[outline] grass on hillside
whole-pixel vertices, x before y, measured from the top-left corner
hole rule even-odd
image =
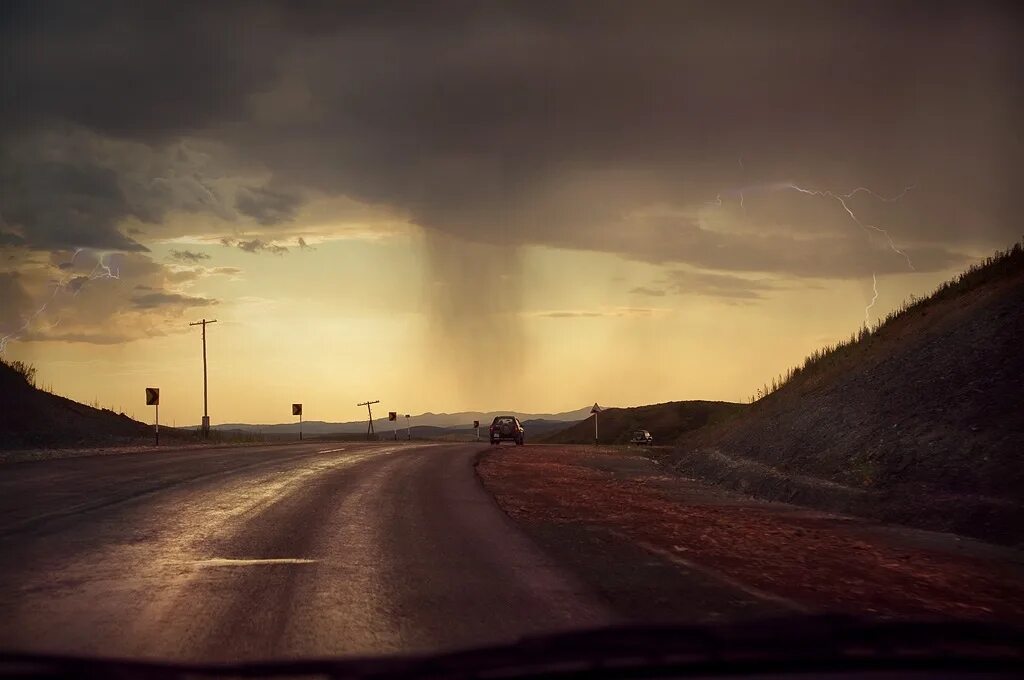
[[[22,377],[29,386],[36,387],[36,382],[37,370],[34,365],[18,360],[9,361],[0,356],[0,364],[4,365]]]
[[[63,396],[56,393],[50,384],[40,384],[37,379],[37,368],[33,364],[19,360],[8,360],[0,356],[0,365],[9,369],[22,378],[29,387],[42,392],[56,396]],[[122,415],[126,415],[126,409],[122,408],[118,409],[113,406],[105,407],[101,406],[98,397],[85,404],[97,410],[103,410]],[[134,413],[130,417],[134,418]]]
[[[866,324],[846,340],[817,349],[804,359],[803,364],[792,368],[755,391],[750,398],[751,403],[757,402],[774,393],[798,377],[811,375],[833,365],[851,353],[855,347],[865,342],[898,319],[912,312],[924,309],[942,301],[955,297],[1024,268],[1024,240],[1003,251],[996,251],[993,256],[972,265],[966,270],[955,277],[941,284],[931,295],[920,298],[912,296],[872,326]]]

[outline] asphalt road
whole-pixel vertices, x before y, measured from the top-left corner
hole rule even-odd
[[[0,649],[187,660],[226,660],[428,651],[481,645],[554,630],[604,625],[614,618],[602,599],[544,554],[501,511],[477,480],[472,467],[478,445],[307,443],[297,445],[114,455],[4,465],[0,470]]]

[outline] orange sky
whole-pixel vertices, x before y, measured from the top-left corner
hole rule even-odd
[[[193,252],[209,254],[217,266],[237,268],[237,273],[206,276],[178,288],[184,295],[217,299],[220,303],[159,318],[159,335],[108,344],[59,341],[11,342],[6,356],[31,361],[39,367],[40,383],[79,401],[116,408],[143,420],[153,416],[143,405],[144,386],[162,387],[162,418],[169,423],[197,423],[202,407],[200,331],[186,324],[203,317],[219,319],[208,331],[211,414],[214,422],[287,422],[292,401],[303,401],[307,420],[348,420],[361,418],[360,400],[381,399],[381,409],[408,412],[509,409],[537,412],[566,411],[591,403],[633,405],[681,399],[746,400],[757,386],[802,359],[811,349],[848,335],[861,324],[872,293],[869,280],[835,282],[779,279],[777,289],[758,300],[732,300],[686,292],[652,296],[628,292],[664,277],[665,269],[607,254],[536,247],[523,248],[520,287],[523,301],[514,321],[522,327],[513,359],[503,338],[483,333],[479,350],[463,357],[437,340],[425,291],[430,275],[423,268],[422,238],[411,228],[379,238],[364,236],[324,241],[305,251],[262,257],[215,245],[188,245]],[[948,273],[883,276],[871,318],[875,320],[910,294],[924,295]],[[468,291],[458,302],[470,316],[500,300],[480,299]],[[105,296],[127,285],[121,280],[97,279],[87,283],[92,292]],[[160,259],[178,244],[153,243],[151,256]]]

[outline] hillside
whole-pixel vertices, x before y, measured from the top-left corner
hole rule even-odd
[[[634,429],[647,429],[652,435],[656,444],[670,444],[676,441],[682,434],[726,419],[744,410],[747,405],[724,402],[698,401],[681,401],[627,408],[608,408],[599,414],[598,426],[601,444],[627,444]],[[566,444],[586,444],[594,442],[594,418],[591,414],[589,418],[542,438],[545,443]]]
[[[0,449],[38,448],[128,444],[152,441],[152,427],[107,409],[98,409],[37,389],[20,373],[7,363],[0,361]]]
[[[1019,244],[943,285],[935,294],[905,306],[871,332],[863,332],[848,343],[820,351],[741,416],[685,436],[669,460],[677,469],[762,496],[1010,543],[1024,542],[1024,315],[1024,255]]]

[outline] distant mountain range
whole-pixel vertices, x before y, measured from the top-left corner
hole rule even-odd
[[[521,420],[529,433],[530,425],[534,425],[534,431],[555,429],[590,417],[591,405],[576,410],[553,414],[535,414],[513,411],[438,413],[426,413],[410,416],[408,424],[403,413],[399,415],[398,428],[404,428],[410,425],[414,428],[423,427],[439,428],[444,430],[463,429],[470,430],[474,420],[479,420],[482,428],[489,424],[496,415],[514,415]],[[366,432],[368,420],[364,420],[341,422],[305,421],[301,424],[303,433],[312,435]],[[213,425],[214,430],[231,430],[271,434],[298,433],[299,426],[297,421],[291,423],[269,424],[228,423]],[[385,433],[391,431],[393,425],[386,417],[373,419],[375,432]]]

